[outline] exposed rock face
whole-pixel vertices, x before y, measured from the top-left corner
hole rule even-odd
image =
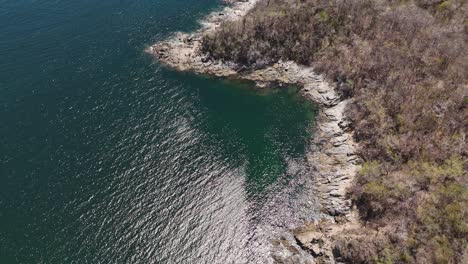
[[[359,167],[359,159],[356,153],[356,145],[353,139],[349,121],[344,117],[344,112],[349,100],[344,100],[330,83],[314,72],[313,68],[300,66],[291,61],[285,62],[280,61],[273,65],[263,69],[238,73],[239,65],[214,61],[202,54],[200,48],[203,35],[215,31],[223,21],[239,19],[255,6],[257,0],[250,0],[236,3],[219,12],[215,12],[202,22],[202,28],[194,33],[178,33],[168,40],[149,47],[146,51],[154,55],[163,63],[180,71],[190,71],[224,77],[229,77],[254,81],[261,88],[273,83],[293,84],[300,86],[302,95],[318,104],[320,108],[317,123],[317,129],[307,158],[311,165],[315,167],[317,172],[316,179],[317,192],[322,206],[322,210],[328,217],[329,221],[325,224],[311,224],[308,229],[297,230],[293,233],[298,244],[316,258],[319,263],[335,263],[332,252],[332,238],[347,228],[354,228],[357,224],[357,217],[351,210],[351,202],[346,196],[346,190],[350,185]],[[294,255],[283,258],[274,257],[278,263],[301,263],[294,259]],[[338,218],[346,224],[336,224]]]
[[[295,237],[298,243],[301,247],[302,248],[309,250],[314,257],[324,256],[323,255],[324,253],[320,245],[324,243],[324,235],[322,232],[318,231],[305,231],[295,235]]]
[[[219,76],[231,76],[236,74],[234,65],[230,65],[215,61],[210,61],[200,52],[202,36],[214,31],[225,21],[234,21],[240,19],[250,11],[256,4],[259,0],[249,0],[241,1],[229,0],[230,5],[220,11],[214,12],[207,16],[204,20],[200,21],[201,28],[193,33],[178,33],[166,41],[154,45],[146,49],[146,52],[153,54],[161,61],[167,65],[181,71],[191,71]]]
[[[343,100],[337,93],[334,88],[321,76],[314,73],[312,68],[303,67],[298,65],[293,62],[279,62],[265,69],[259,70],[249,73],[240,75],[241,78],[252,80],[260,83],[277,82],[289,84],[296,84],[302,86],[301,93],[306,97],[320,105],[320,110],[317,122],[317,129],[312,146],[318,149],[309,152],[308,157],[309,162],[315,166],[318,172],[317,183],[323,209],[332,216],[341,216],[346,215],[350,212],[351,204],[350,200],[346,198],[346,189],[352,181],[354,176],[358,169],[359,159],[355,152],[356,146],[349,128],[350,122],[345,118],[344,113],[348,100]]]
[[[299,251],[295,246],[291,244],[291,241],[284,238],[282,238],[272,242],[275,251],[272,255],[274,262],[280,264],[316,264],[315,258],[309,254],[309,252],[305,250]]]
[[[360,230],[360,225],[357,219],[357,211],[353,211],[342,217],[346,219],[336,218],[339,222],[339,223],[334,219],[321,221],[316,223],[309,223],[293,231],[293,233],[298,245],[303,249],[311,254],[315,259],[316,263],[340,263],[340,256],[334,256],[335,240],[340,239],[361,236],[360,232],[355,232]]]

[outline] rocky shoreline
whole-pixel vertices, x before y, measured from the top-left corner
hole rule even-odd
[[[317,121],[317,130],[314,136],[311,148],[307,155],[308,161],[317,171],[316,186],[325,220],[318,223],[311,223],[293,231],[297,244],[304,250],[312,255],[317,263],[335,263],[339,261],[332,255],[333,243],[338,236],[342,238],[347,231],[359,227],[356,211],[351,209],[351,202],[346,195],[346,190],[351,184],[355,175],[359,168],[359,158],[356,154],[356,144],[353,139],[349,121],[345,117],[344,112],[350,99],[344,100],[336,90],[334,84],[330,84],[323,76],[316,74],[312,68],[300,66],[290,61],[284,62],[280,61],[273,65],[263,69],[251,71],[238,71],[239,65],[211,60],[200,51],[202,36],[215,31],[223,21],[240,19],[254,7],[258,0],[249,0],[231,4],[220,11],[213,12],[204,20],[199,23],[203,26],[193,33],[178,33],[168,40],[154,45],[145,50],[153,55],[166,65],[180,71],[192,71],[198,73],[253,81],[260,87],[265,87],[274,83],[279,83],[299,86],[301,94],[306,98],[315,102],[320,106]],[[292,259],[287,257],[276,261],[286,263],[291,263]]]

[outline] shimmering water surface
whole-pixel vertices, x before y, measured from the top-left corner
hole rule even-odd
[[[283,234],[286,229],[314,216],[310,182],[311,174],[305,163],[305,152],[313,130],[314,107],[300,98],[292,88],[272,91],[256,91],[248,84],[174,72],[164,68],[143,52],[145,47],[179,30],[188,31],[197,28],[196,21],[220,5],[218,0],[0,0],[0,263],[271,263],[271,240]]]

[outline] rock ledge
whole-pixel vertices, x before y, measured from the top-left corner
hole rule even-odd
[[[332,242],[334,237],[339,236],[342,230],[359,227],[356,212],[351,209],[351,202],[347,195],[347,189],[351,184],[359,168],[360,160],[356,153],[356,147],[350,127],[350,121],[346,119],[344,112],[350,100],[342,98],[336,89],[336,85],[332,85],[322,76],[315,73],[312,67],[305,67],[290,61],[280,61],[273,65],[263,69],[238,73],[239,65],[212,60],[200,52],[201,43],[203,35],[212,33],[225,21],[240,19],[254,7],[258,0],[247,0],[249,1],[236,2],[220,11],[212,13],[204,20],[200,22],[202,26],[198,31],[191,33],[178,33],[168,40],[155,44],[145,50],[153,55],[166,65],[180,71],[190,71],[203,74],[255,81],[258,87],[264,87],[275,83],[279,83],[299,86],[302,95],[320,106],[319,114],[317,120],[317,130],[314,136],[311,148],[307,155],[308,162],[315,167],[317,172],[316,183],[318,196],[326,221],[307,225],[293,232],[297,243],[302,249],[308,252],[320,263],[337,263],[333,257],[332,250]]]

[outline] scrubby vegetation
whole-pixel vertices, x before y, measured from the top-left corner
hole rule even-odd
[[[359,209],[366,228],[383,230],[377,238],[372,236],[336,243],[337,254],[352,263],[461,263],[468,260],[468,207],[466,135],[467,123],[468,36],[467,3],[463,0],[401,0],[397,1],[367,0],[264,0],[241,21],[226,23],[213,35],[206,36],[203,41],[203,51],[215,59],[235,62],[247,69],[260,68],[280,60],[292,60],[305,65],[310,65],[336,83],[344,97],[353,97],[354,101],[347,112],[354,125],[355,137],[360,144],[360,154],[365,162],[350,193]]]

